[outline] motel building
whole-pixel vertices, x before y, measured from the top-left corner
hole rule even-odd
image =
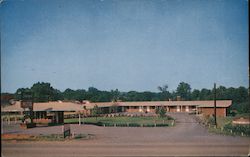
[[[208,101],[158,101],[126,102],[114,102],[94,103],[90,103],[86,104],[86,109],[91,109],[96,105],[104,111],[104,113],[112,113],[112,108],[116,108],[117,112],[132,112],[151,113],[155,113],[156,108],[159,107],[164,107],[167,112],[182,112],[200,114],[209,115],[213,115],[214,113],[214,103],[213,99]],[[216,110],[217,116],[226,117],[227,112],[227,108],[232,104],[232,100],[217,100],[216,103]]]
[[[92,103],[88,102],[81,103],[67,102],[59,101],[39,103],[33,103],[34,122],[37,123],[41,122],[59,124],[63,124],[65,117],[71,114],[76,115],[80,118],[84,116],[88,116],[91,115],[91,111],[94,107],[96,105],[101,109],[103,114],[116,113],[120,113],[124,112],[131,113],[155,113],[156,107],[164,107],[167,112],[171,112],[182,113],[180,112],[208,115],[214,115],[214,103],[213,99],[208,101],[153,101],[131,102],[104,102]],[[21,106],[20,101],[16,101],[11,105],[1,108],[1,114],[9,116],[14,115],[22,115],[25,111]],[[227,117],[227,108],[232,104],[232,100],[216,100],[216,110],[217,116],[223,117]]]

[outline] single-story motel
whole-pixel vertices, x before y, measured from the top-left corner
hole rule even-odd
[[[87,116],[91,114],[91,111],[96,104],[101,110],[105,114],[119,112],[126,112],[155,113],[156,107],[164,107],[167,112],[185,112],[197,114],[210,115],[214,114],[214,100],[208,100],[206,101],[153,101],[131,102],[104,102],[92,103],[85,101],[82,103],[57,101],[40,103],[33,103],[34,118],[35,120],[44,119],[50,119],[50,122],[55,123],[63,123],[65,114],[71,113],[75,113],[81,115]],[[6,115],[17,114],[23,114],[24,110],[21,106],[21,102],[17,100],[14,104],[1,108],[1,112]],[[216,112],[217,116],[223,117],[227,116],[227,108],[232,104],[232,100],[216,100]]]

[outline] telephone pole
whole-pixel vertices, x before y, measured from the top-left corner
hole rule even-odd
[[[216,83],[214,83],[214,118],[215,122],[213,123],[215,123],[215,127],[217,127],[216,114]]]

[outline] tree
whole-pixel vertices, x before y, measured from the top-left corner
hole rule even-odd
[[[169,85],[162,85],[164,86],[159,86],[157,87],[159,91],[163,92],[167,92],[168,86]]]
[[[88,100],[90,100],[92,102],[97,102],[98,100],[99,94],[100,96],[101,90],[100,92],[97,88],[93,87],[89,87],[88,90],[87,96]]]
[[[32,93],[33,91],[34,97],[34,102],[45,102],[49,101],[56,100],[53,94],[54,94],[54,89],[55,88],[51,87],[50,83],[39,82],[34,84],[33,85],[31,88]]]
[[[74,100],[75,91],[71,89],[67,88],[63,93],[64,100]]]
[[[159,86],[157,87],[160,92],[161,92],[160,95],[160,99],[163,100],[168,100],[171,96],[170,92],[168,90],[168,85],[166,84],[167,85]]]
[[[112,91],[110,92],[112,96],[112,101],[116,101],[120,99],[119,98],[120,93],[118,89],[114,90],[110,90]]]
[[[176,91],[178,96],[182,96],[180,97],[185,100],[190,100],[191,98],[191,88],[189,84],[184,82],[181,82],[178,86]]]
[[[21,100],[21,93],[28,92],[32,91],[28,88],[18,88],[14,95],[14,99],[17,100]]]
[[[166,111],[164,107],[162,105],[161,107],[157,107],[155,111],[157,115],[158,114],[161,118],[164,117],[165,117]]]
[[[225,100],[227,98],[227,94],[226,96],[227,92],[225,91],[227,91],[226,87],[222,86],[219,86],[216,90],[216,98],[221,100]],[[214,89],[213,88],[212,93],[214,93]]]
[[[191,99],[194,100],[200,100],[200,91],[196,89],[195,88],[191,94]]]
[[[213,92],[212,94],[211,90],[204,88],[200,91],[200,100],[209,100],[213,99]]]

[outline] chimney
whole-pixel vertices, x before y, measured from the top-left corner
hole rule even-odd
[[[181,101],[181,96],[177,96],[176,100],[177,98],[177,101]]]

